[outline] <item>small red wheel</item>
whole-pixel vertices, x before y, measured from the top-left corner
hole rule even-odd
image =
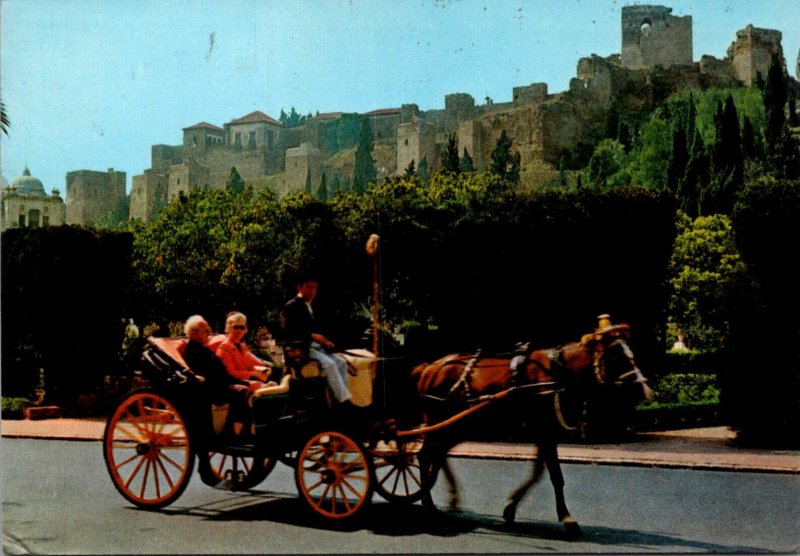
[[[396,439],[384,440],[373,443],[369,448],[374,460],[375,489],[383,498],[390,502],[413,503],[421,499],[424,493],[422,471],[418,460],[418,456],[422,443],[422,437],[414,437],[406,439]]]
[[[150,391],[138,391],[123,400],[109,418],[104,431],[104,459],[115,488],[128,500],[140,508],[155,509],[164,507],[176,500],[183,492],[188,484],[194,463],[194,456],[185,422],[175,407],[165,397]]]
[[[332,431],[326,431],[314,435],[305,445],[299,453],[295,470],[295,475],[298,492],[311,510],[324,517],[335,519],[353,518],[368,504],[372,495],[372,476],[371,461],[360,445],[343,433]]]
[[[234,490],[245,490],[254,487],[264,480],[274,468],[276,463],[276,459],[263,456],[253,456],[233,455],[217,452],[209,451],[208,455],[211,471],[217,480],[222,483],[218,488]]]

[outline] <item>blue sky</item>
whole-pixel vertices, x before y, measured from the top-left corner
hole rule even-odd
[[[465,91],[481,103],[487,95],[497,102],[510,102],[513,87],[546,81],[551,93],[566,90],[581,57],[621,52],[621,7],[635,2],[603,0],[141,0],[0,0],[0,91],[11,121],[10,135],[0,137],[0,171],[9,182],[27,166],[49,191],[55,187],[66,193],[65,173],[80,169],[126,171],[129,189],[132,177],[150,167],[151,144],[180,145],[183,128],[205,120],[218,126],[258,109],[275,118],[294,107],[301,114],[338,111],[363,112],[415,102],[422,110],[443,109],[445,94]],[[673,7],[673,15],[692,15],[695,62],[706,53],[722,59],[737,30],[749,25],[780,30],[790,74],[794,75],[800,43],[800,0],[685,0],[669,2],[646,2]]]

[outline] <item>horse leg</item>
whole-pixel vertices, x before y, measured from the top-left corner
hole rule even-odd
[[[543,453],[545,463],[546,463],[555,494],[557,514],[559,520],[565,527],[569,533],[576,534],[580,532],[580,528],[578,524],[571,516],[565,502],[564,493],[564,488],[565,482],[561,468],[556,443],[547,443]]]
[[[503,514],[503,518],[507,524],[513,524],[515,520],[517,506],[534,485],[540,480],[544,469],[544,464],[542,457],[541,450],[538,450],[536,459],[533,465],[531,474],[528,479],[524,482],[513,492],[509,498],[509,502],[504,509]]]
[[[448,491],[450,495],[449,508],[457,508],[459,504],[459,493],[457,480],[447,458],[447,454],[451,448],[451,444],[432,441],[429,437],[424,443],[418,456],[422,475],[423,491],[422,504],[429,508],[435,508],[431,495],[431,491],[441,470],[448,484]]]
[[[450,497],[449,502],[449,506],[452,510],[458,508],[460,504],[459,487],[458,482],[449,463],[446,453],[442,454],[441,469],[448,484]]]

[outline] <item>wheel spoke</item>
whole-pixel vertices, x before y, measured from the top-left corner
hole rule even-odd
[[[171,490],[175,488],[174,484],[161,458],[160,457],[155,460],[157,464],[165,478]]]
[[[140,471],[142,466],[146,462],[145,458],[140,456],[139,461],[135,467],[131,472],[125,485],[126,488],[129,488],[131,483],[135,477]]]

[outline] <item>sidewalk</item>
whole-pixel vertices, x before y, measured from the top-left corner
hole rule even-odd
[[[745,471],[800,474],[800,450],[772,450],[740,448],[731,443],[734,435],[726,426],[637,434],[632,441],[616,444],[562,444],[559,448],[560,460],[565,463],[636,466],[731,471]],[[105,419],[73,419],[63,418],[42,420],[5,420],[0,423],[0,430],[4,438],[25,438],[102,441]],[[493,459],[529,460],[533,457],[533,447],[523,444],[466,442],[457,446],[450,454],[459,457]]]

